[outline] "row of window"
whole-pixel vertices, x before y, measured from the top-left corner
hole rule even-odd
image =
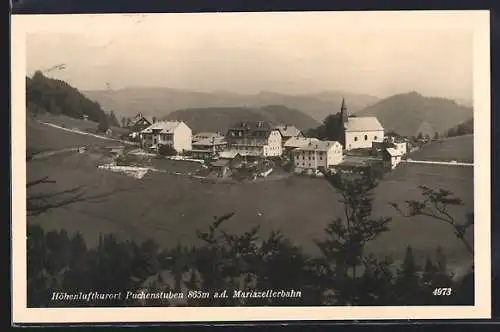
[[[310,156],[306,158],[309,160],[315,160],[315,158],[313,155],[312,157]],[[323,156],[320,155],[319,158],[319,160],[323,160]],[[303,155],[301,159],[304,160],[305,160],[305,158]],[[301,157],[297,157],[296,160],[299,160],[300,158]]]
[[[364,140],[367,141],[368,139],[368,135],[364,135]],[[356,135],[354,138],[354,141],[358,141],[358,137]],[[377,140],[378,138],[379,137],[375,136],[374,135],[373,140]]]

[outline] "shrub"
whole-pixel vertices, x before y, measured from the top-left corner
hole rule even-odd
[[[159,145],[158,148],[158,153],[163,156],[172,156],[177,155],[177,151],[171,146],[169,145]]]

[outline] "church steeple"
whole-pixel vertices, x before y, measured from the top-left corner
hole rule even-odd
[[[346,105],[345,100],[346,99],[342,98],[341,108],[340,115],[340,119],[342,123],[346,123],[348,120],[348,114]]]

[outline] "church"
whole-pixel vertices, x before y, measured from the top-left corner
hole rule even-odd
[[[349,116],[344,98],[342,99],[341,110],[339,120],[339,128],[341,129],[340,142],[343,146],[345,150],[372,148],[372,142],[382,142],[384,139],[384,129],[383,127],[376,117],[363,117]]]

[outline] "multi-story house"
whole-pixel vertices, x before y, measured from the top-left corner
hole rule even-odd
[[[192,150],[192,131],[183,121],[160,121],[153,124],[141,131],[141,144],[143,148],[147,148],[158,149],[160,145],[167,145],[172,147],[179,153]]]
[[[292,151],[294,165],[295,167],[295,171],[299,173],[310,170],[314,171],[322,168],[327,169],[342,162],[343,159],[342,146],[338,141],[316,141],[312,140],[307,144],[297,148]]]
[[[228,149],[236,152],[243,156],[267,157],[280,156],[282,155],[282,137],[279,130],[274,126],[268,122],[260,121],[254,122],[243,122],[239,123],[228,130],[226,137]]]
[[[292,154],[295,149],[305,146],[312,142],[316,142],[320,141],[320,140],[316,138],[304,137],[301,136],[297,137],[293,137],[287,140],[283,145],[283,155],[284,155],[289,158],[292,158],[293,156]]]

